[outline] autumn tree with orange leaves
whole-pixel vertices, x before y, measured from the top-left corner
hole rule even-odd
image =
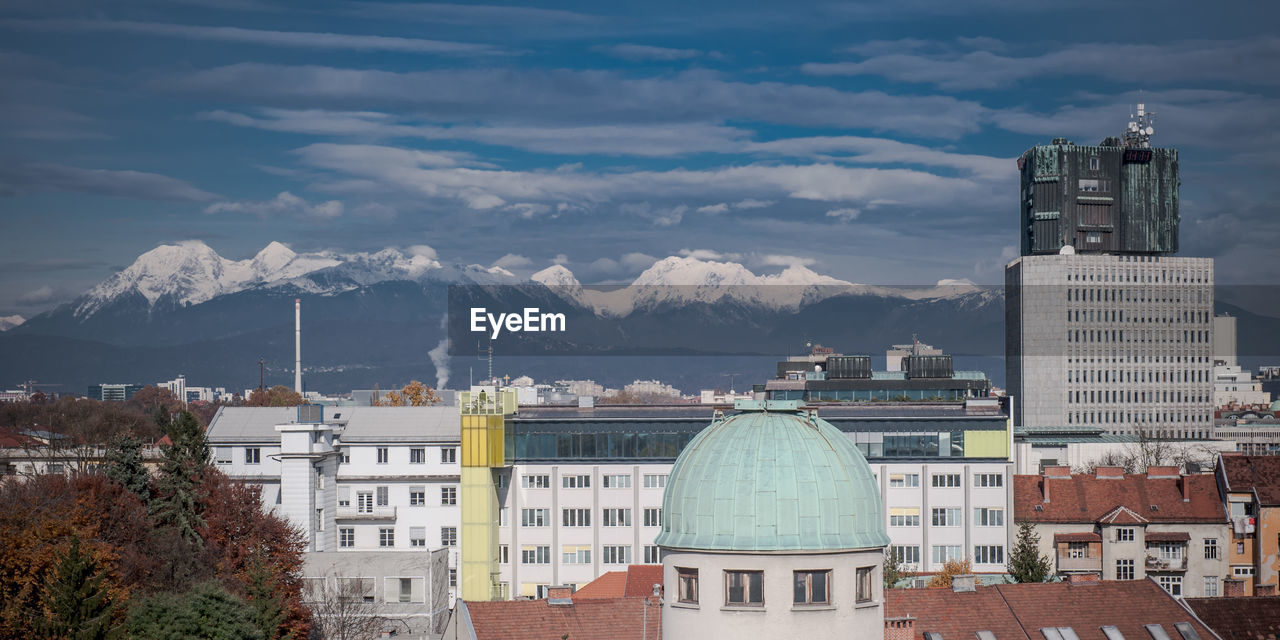
[[[380,399],[375,398],[374,405],[379,406],[431,406],[441,403],[442,399],[436,394],[435,390],[417,380],[413,380],[399,391],[390,391],[385,394],[384,398]]]

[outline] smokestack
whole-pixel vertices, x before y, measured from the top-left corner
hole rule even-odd
[[[300,298],[295,298],[295,391],[300,394],[303,392],[302,381],[301,356],[301,333]]]

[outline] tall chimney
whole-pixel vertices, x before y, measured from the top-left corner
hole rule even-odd
[[[301,341],[300,298],[295,298],[295,391],[302,395],[303,390],[302,383],[301,354]]]

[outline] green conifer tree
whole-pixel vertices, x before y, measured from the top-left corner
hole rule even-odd
[[[143,463],[141,442],[129,435],[121,435],[113,440],[106,455],[105,475],[136,495],[144,504],[150,501],[151,494],[148,473]]]
[[[152,516],[159,525],[172,528],[181,539],[195,546],[202,542],[198,531],[204,524],[199,512],[199,480],[209,465],[209,448],[202,428],[193,414],[183,410],[171,424],[167,434],[172,444],[162,445],[162,459],[156,485],[156,496],[151,505]]]
[[[117,605],[110,593],[108,584],[97,561],[85,552],[78,537],[72,537],[70,545],[66,552],[58,556],[44,586],[44,601],[45,617],[37,623],[37,636],[43,638],[55,638],[67,640],[111,640],[121,637],[124,629],[117,618]]]
[[[1045,582],[1052,574],[1052,565],[1048,557],[1040,553],[1038,545],[1040,538],[1031,522],[1021,522],[1015,544],[1009,556],[1007,567],[1009,574],[1018,583],[1035,582]]]

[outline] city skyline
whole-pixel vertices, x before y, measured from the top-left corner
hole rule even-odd
[[[200,239],[231,260],[249,258],[271,239],[300,251],[369,251],[425,245],[443,261],[503,267],[520,276],[563,262],[584,282],[627,282],[658,259],[680,254],[740,262],[757,273],[773,273],[791,263],[852,282],[921,284],[951,278],[998,284],[1005,262],[1017,255],[1016,156],[1059,135],[1087,145],[1120,133],[1139,99],[1157,114],[1155,144],[1182,150],[1182,256],[1214,257],[1220,284],[1266,284],[1280,273],[1266,258],[1280,230],[1267,214],[1277,98],[1270,70],[1280,53],[1264,8],[1212,8],[1193,4],[1160,13],[1095,4],[1050,9],[996,1],[961,7],[923,0],[889,13],[869,4],[806,5],[782,11],[763,5],[700,4],[698,8],[648,7],[644,12],[569,3],[519,7],[438,4],[322,3],[300,11],[274,3],[61,5],[17,4],[0,12],[0,71],[13,91],[0,100],[0,132],[8,149],[0,160],[0,224],[6,255],[0,286],[0,315],[33,315],[73,299],[158,244]]]

